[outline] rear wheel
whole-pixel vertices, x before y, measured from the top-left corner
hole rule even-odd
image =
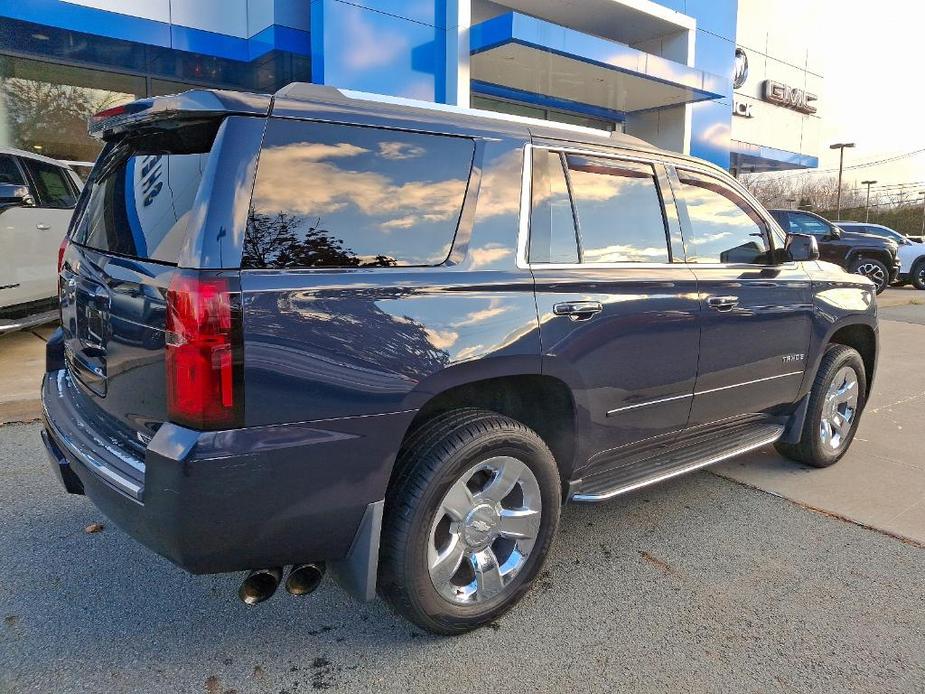
[[[919,290],[925,290],[925,260],[921,259],[915,263],[910,274],[911,281],[914,287]]]
[[[397,612],[423,628],[440,634],[459,634],[491,622],[512,607],[529,588],[544,561],[557,528],[561,499],[560,481],[553,456],[537,434],[519,422],[487,410],[463,409],[440,415],[413,434],[401,452],[394,479],[387,492],[380,553],[379,590]]]
[[[889,271],[885,264],[878,260],[873,258],[859,258],[852,262],[850,270],[853,273],[862,275],[873,281],[876,286],[876,293],[879,294],[886,289],[889,283]]]
[[[782,454],[797,461],[816,467],[827,467],[838,461],[848,449],[857,429],[866,398],[866,375],[863,362],[858,352],[852,348],[842,345],[833,345],[828,349],[821,362],[810,394],[807,412],[800,440],[795,444],[778,443],[777,448]]]

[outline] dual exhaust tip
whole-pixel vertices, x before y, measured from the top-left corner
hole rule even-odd
[[[252,570],[242,582],[238,592],[239,599],[246,604],[254,605],[269,599],[276,591],[282,579],[283,569],[278,567],[263,569]],[[286,578],[285,585],[287,592],[295,596],[307,595],[315,591],[320,584],[325,573],[325,563],[313,563],[298,564],[291,567]]]

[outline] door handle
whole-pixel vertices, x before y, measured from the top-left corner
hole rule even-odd
[[[568,316],[571,321],[584,321],[588,320],[598,313],[602,311],[602,304],[597,301],[574,301],[570,302],[557,303],[553,307],[553,314],[561,316]]]
[[[710,308],[722,312],[726,312],[730,311],[737,306],[739,302],[739,297],[730,295],[728,296],[714,296],[708,297],[707,302]]]
[[[44,231],[49,229],[52,227],[48,224],[44,223],[37,223],[36,225],[36,229]]]

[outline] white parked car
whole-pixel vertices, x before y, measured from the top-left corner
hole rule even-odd
[[[912,283],[918,290],[925,290],[925,245],[891,228],[879,224],[839,221],[838,226],[846,231],[874,235],[890,239],[899,244],[897,256],[900,262],[900,268],[897,280],[900,284]]]
[[[82,185],[81,180],[73,170],[56,160],[29,152],[0,146],[0,333],[44,322],[56,316],[54,301],[57,294],[57,261],[58,251],[66,231]]]

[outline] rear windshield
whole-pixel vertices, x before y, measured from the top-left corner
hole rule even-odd
[[[212,137],[191,147],[187,144],[164,150],[164,142],[142,141],[117,145],[106,150],[95,168],[81,202],[78,221],[72,235],[73,242],[104,252],[142,259],[175,264],[187,238],[188,222],[209,155]]]

